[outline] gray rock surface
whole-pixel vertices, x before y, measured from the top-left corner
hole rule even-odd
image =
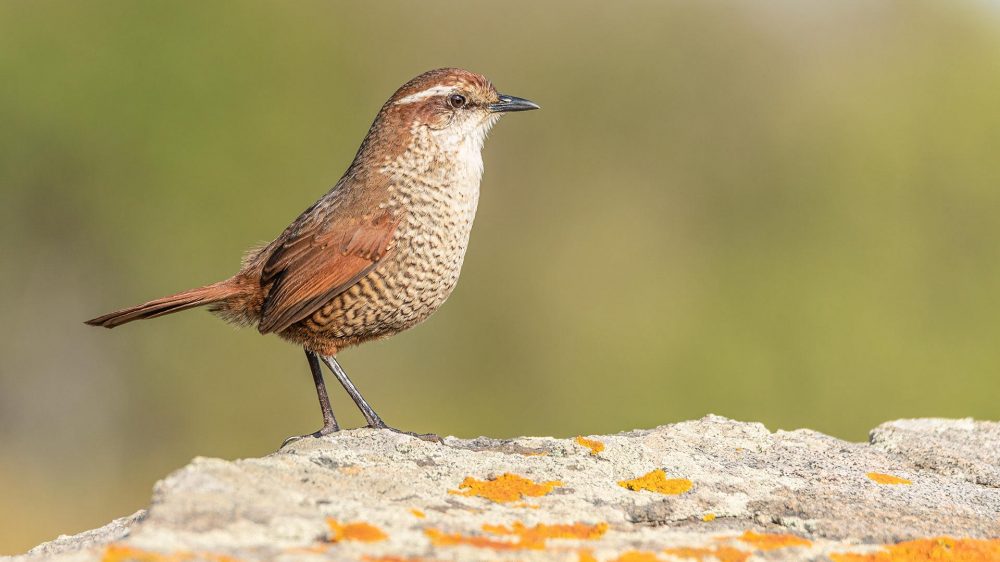
[[[298,442],[267,457],[234,461],[198,458],[156,485],[149,510],[116,521],[100,529],[47,543],[14,560],[119,561],[348,560],[384,561],[449,560],[563,560],[577,562],[828,560],[840,562],[934,559],[935,553],[972,553],[967,560],[1000,560],[1000,423],[934,419],[889,421],[872,431],[870,443],[849,443],[809,430],[769,432],[763,425],[712,417],[645,430],[586,439],[522,438],[510,440],[447,438],[440,444],[390,432],[361,429]]]

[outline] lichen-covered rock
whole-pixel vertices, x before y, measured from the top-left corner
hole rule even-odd
[[[17,560],[182,562],[276,561],[561,560],[579,562],[814,560],[849,562],[908,560],[1000,560],[1000,423],[965,420],[908,420],[886,423],[872,432],[871,444],[845,442],[810,430],[771,433],[761,425],[711,416],[700,420],[615,435],[569,439],[535,438],[426,441],[392,432],[361,429],[297,442],[266,458],[232,461],[199,458],[156,485],[150,509],[91,532],[43,544]]]

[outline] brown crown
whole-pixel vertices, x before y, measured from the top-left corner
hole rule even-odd
[[[458,90],[464,90],[483,93],[492,93],[495,97],[496,91],[491,82],[485,76],[467,70],[456,68],[441,68],[428,71],[412,79],[398,89],[388,101],[392,103],[408,96],[436,86],[451,86]]]

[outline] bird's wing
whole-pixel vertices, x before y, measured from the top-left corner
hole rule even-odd
[[[374,269],[391,251],[389,246],[400,220],[383,211],[358,217],[348,213],[331,213],[344,218],[331,217],[321,212],[311,213],[307,212],[283,236],[263,267],[260,283],[262,287],[271,285],[263,304],[258,328],[261,333],[279,332],[306,318]]]

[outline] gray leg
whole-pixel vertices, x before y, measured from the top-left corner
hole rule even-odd
[[[304,350],[309,364],[321,409],[323,418],[323,425],[321,429],[311,434],[299,436],[290,437],[283,442],[281,447],[305,437],[318,437],[336,432],[340,430],[330,403],[318,357],[315,353],[308,350]]]
[[[338,431],[340,429],[331,406],[326,389],[321,367],[317,355],[313,352],[306,350],[305,352],[309,363],[322,412],[324,424],[322,428],[317,432],[320,435],[324,435]]]
[[[376,429],[385,429],[399,433],[403,433],[429,441],[442,442],[441,438],[434,434],[419,434],[411,432],[403,431],[388,426],[376,413],[363,397],[342,368],[333,356],[320,356],[320,359],[330,368],[344,388],[361,411],[367,422],[369,427]]]
[[[321,356],[322,360],[329,367],[360,410],[370,427],[378,429],[383,429],[388,427],[367,402],[349,378],[345,372],[333,356]]]

